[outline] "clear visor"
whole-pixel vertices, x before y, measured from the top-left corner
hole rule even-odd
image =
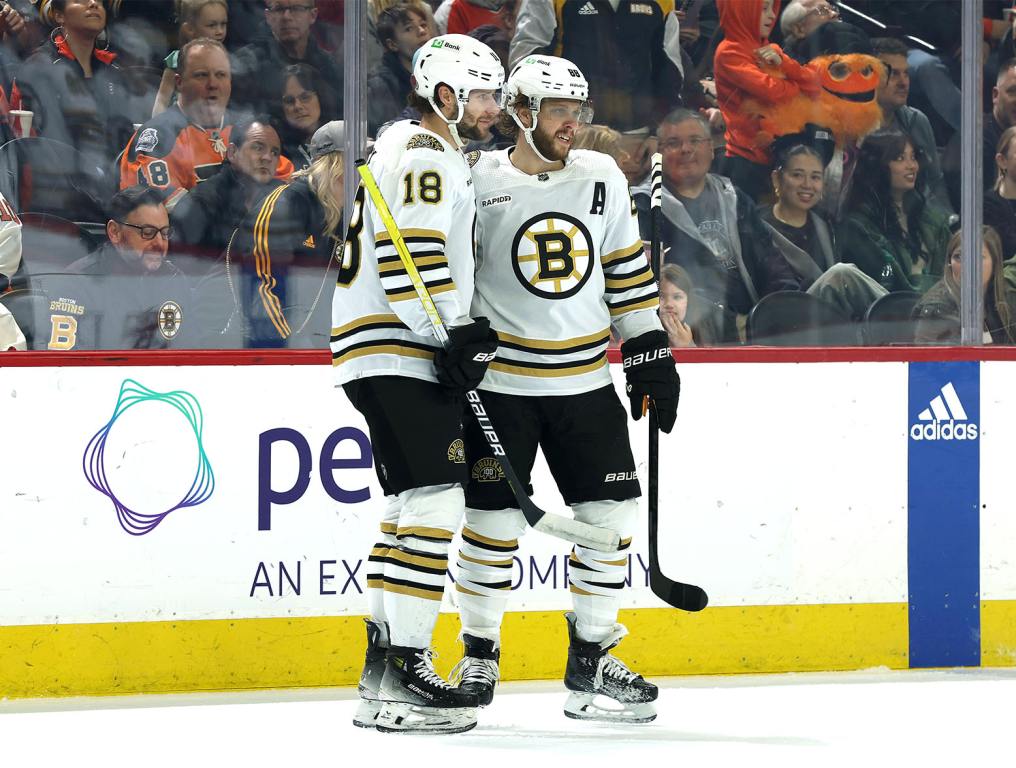
[[[584,125],[589,124],[593,121],[594,111],[591,102],[587,101],[582,103],[577,102],[549,104],[543,103],[540,109],[540,117],[545,117],[555,122],[574,122]]]
[[[466,104],[471,107],[487,110],[492,109],[500,110],[502,107],[502,90],[473,90],[469,94]]]

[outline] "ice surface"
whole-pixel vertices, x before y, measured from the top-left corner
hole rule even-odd
[[[791,768],[795,766],[969,766],[1012,765],[1012,706],[1016,698],[1016,670],[955,670],[669,678],[660,680],[659,718],[654,724],[618,726],[571,721],[560,712],[565,696],[560,682],[504,684],[474,731],[452,736],[387,735],[355,728],[349,723],[355,707],[355,689],[73,699],[0,701],[0,766],[187,766],[289,766],[483,768],[502,765],[648,768],[738,766]]]

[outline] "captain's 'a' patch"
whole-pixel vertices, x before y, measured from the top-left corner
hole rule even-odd
[[[407,144],[407,150],[422,148],[431,149],[436,151],[443,152],[444,148],[439,140],[435,137],[428,134],[421,133],[413,136]]]

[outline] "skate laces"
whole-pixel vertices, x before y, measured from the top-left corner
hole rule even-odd
[[[605,677],[616,680],[626,684],[631,683],[640,676],[636,673],[632,672],[623,662],[609,654],[605,654],[598,662],[596,672],[594,678],[594,688],[598,689],[602,687],[603,683]]]
[[[460,685],[467,683],[495,684],[499,679],[499,666],[497,661],[467,656],[464,656],[453,669],[450,675],[450,680]]]
[[[416,660],[413,665],[414,672],[425,682],[436,687],[446,690],[451,690],[452,686],[446,681],[434,670],[433,659],[436,655],[432,650],[426,649],[416,655]]]

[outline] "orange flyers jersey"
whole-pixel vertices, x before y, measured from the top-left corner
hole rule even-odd
[[[120,164],[120,189],[141,184],[168,191],[167,207],[171,207],[181,194],[217,173],[225,157],[233,124],[239,121],[240,116],[227,111],[222,129],[202,129],[192,123],[175,104],[136,131],[122,156]],[[281,156],[275,176],[286,181],[293,172],[292,162]]]

